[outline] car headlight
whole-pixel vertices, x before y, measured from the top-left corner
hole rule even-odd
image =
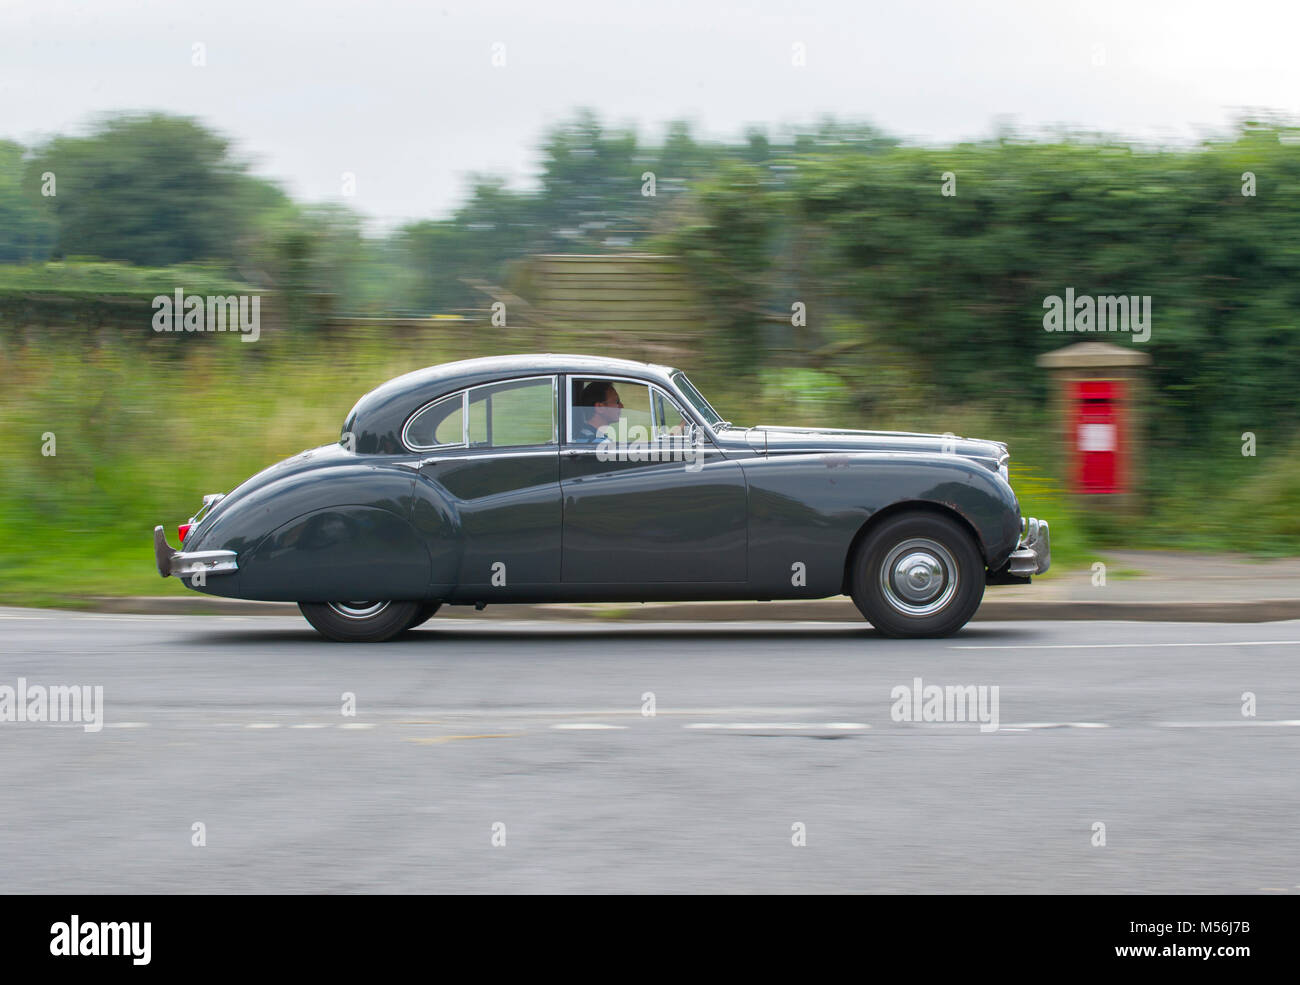
[[[1009,486],[1009,455],[1004,455],[999,459],[998,473]]]

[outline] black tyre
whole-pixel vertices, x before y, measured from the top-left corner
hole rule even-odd
[[[411,601],[349,601],[326,603],[298,603],[302,614],[315,629],[330,640],[341,642],[383,642],[398,636],[413,625],[421,610],[423,603]]]
[[[432,617],[441,608],[441,602],[431,602],[427,603],[421,603],[412,621],[406,629],[412,629],[422,624]]]
[[[864,616],[881,634],[892,637],[941,637],[950,635],[964,626],[979,608],[986,582],[985,564],[971,534],[955,520],[938,514],[917,512],[901,514],[887,520],[860,543],[852,562],[850,582],[851,597]]]

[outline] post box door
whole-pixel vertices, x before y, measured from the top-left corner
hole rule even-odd
[[[1072,439],[1074,460],[1076,464],[1075,486],[1083,494],[1112,494],[1124,492],[1121,466],[1123,437],[1120,416],[1123,384],[1119,381],[1076,381],[1072,400],[1074,425]]]

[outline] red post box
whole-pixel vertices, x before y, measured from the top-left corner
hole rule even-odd
[[[1118,380],[1083,380],[1073,381],[1070,405],[1075,419],[1071,431],[1073,437],[1074,489],[1084,494],[1121,494],[1127,491],[1123,466],[1125,450],[1121,446],[1125,431],[1120,415],[1124,400],[1124,383]]]
[[[1059,472],[1080,503],[1110,510],[1135,507],[1142,461],[1143,370],[1151,361],[1147,352],[1090,340],[1040,355],[1036,364],[1052,372],[1052,412],[1061,429]]]

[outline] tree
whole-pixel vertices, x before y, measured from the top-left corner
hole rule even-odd
[[[29,185],[24,164],[24,150],[19,144],[0,140],[0,262],[32,262],[47,259],[54,244],[56,230],[54,222],[39,193],[40,174],[35,175],[37,184]]]
[[[191,119],[153,114],[112,116],[103,121],[87,136],[57,136],[38,148],[28,164],[26,182],[34,188],[41,174],[52,171],[57,181],[57,195],[50,200],[59,227],[53,253],[56,257],[87,255],[153,266],[203,260],[232,260],[238,253],[237,242],[253,209],[281,194],[246,173],[246,166],[231,157],[228,141]]]

